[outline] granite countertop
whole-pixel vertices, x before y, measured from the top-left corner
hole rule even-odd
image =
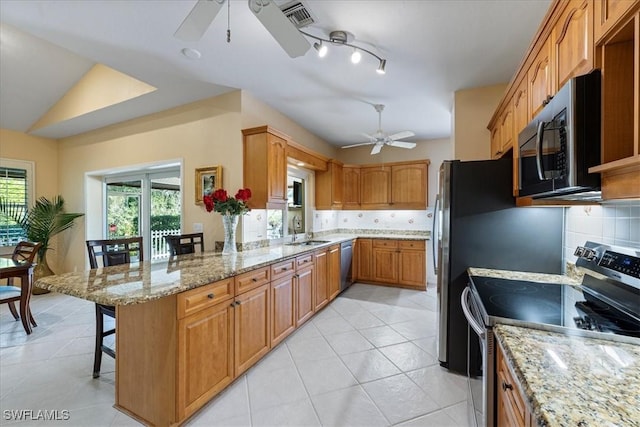
[[[559,333],[499,324],[493,328],[497,340],[509,361],[527,399],[534,417],[540,426],[574,426],[589,427],[612,426],[640,426],[640,345],[563,334]]]
[[[574,269],[568,269],[566,275],[514,271],[491,269],[471,267],[466,270],[470,276],[482,277],[499,278],[514,280],[526,281],[544,283],[550,283],[566,285],[581,285],[582,281],[582,272]]]
[[[313,239],[328,242],[309,246],[303,245],[279,245],[239,252],[235,255],[224,255],[212,252],[179,256],[169,261],[152,263],[148,261],[79,272],[72,272],[40,278],[35,285],[41,288],[77,297],[105,305],[127,305],[141,303],[175,294],[278,262],[314,250],[360,237],[369,237],[405,240],[426,240],[428,236],[421,235],[347,234],[322,235]]]

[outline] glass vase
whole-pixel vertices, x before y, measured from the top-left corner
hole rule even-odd
[[[224,246],[221,254],[237,254],[236,239],[236,230],[239,218],[239,215],[222,215],[222,217],[224,228]]]

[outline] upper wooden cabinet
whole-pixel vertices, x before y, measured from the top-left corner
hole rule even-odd
[[[251,208],[263,209],[268,208],[282,209],[287,203],[287,145],[286,136],[267,126],[243,130],[244,142],[243,163],[244,187],[252,189],[252,196],[248,203]]]
[[[316,171],[315,178],[315,195],[316,209],[322,210],[337,209],[341,209],[343,206],[343,164],[336,160],[329,160],[327,163],[327,171]]]
[[[618,23],[626,16],[632,14],[632,9],[637,6],[638,2],[634,0],[594,0],[594,36],[596,43],[599,43],[604,36]]]
[[[544,106],[553,94],[552,89],[553,88],[552,81],[551,60],[551,44],[548,38],[542,46],[538,54],[535,58],[527,74],[528,78],[529,103],[529,109],[534,117]]]
[[[513,118],[513,195],[517,197],[519,188],[519,143],[518,138],[519,134],[527,125],[531,118],[529,111],[528,98],[527,80],[523,79],[519,84],[512,100]]]
[[[593,0],[570,0],[566,2],[566,6],[554,28],[551,37],[553,44],[554,60],[555,64],[554,69],[555,93],[559,90],[570,78],[590,72],[594,67],[593,55],[594,51],[593,36]]]
[[[361,167],[360,172],[360,179],[361,183],[360,190],[360,204],[363,209],[376,209],[388,207],[391,197],[391,167],[382,165]]]
[[[360,209],[360,166],[345,165],[343,168],[343,209]]]
[[[427,170],[428,164],[424,162],[420,163],[396,164],[391,166],[391,204],[394,209],[425,209],[427,205]]]

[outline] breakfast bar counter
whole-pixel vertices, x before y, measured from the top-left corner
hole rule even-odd
[[[534,420],[541,426],[581,426],[585,427],[608,426],[640,426],[640,345],[571,335],[515,326],[498,324],[493,328],[498,344],[502,349],[528,403]]]

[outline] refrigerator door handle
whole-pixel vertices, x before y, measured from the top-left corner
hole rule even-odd
[[[432,246],[432,257],[434,269],[434,274],[437,275],[438,273],[437,258],[437,242],[439,238],[439,224],[437,220],[439,213],[440,195],[438,194],[435,199],[435,203],[433,215],[432,228],[431,234]]]
[[[461,303],[462,309],[467,320],[469,324],[479,337],[481,341],[484,340],[486,334],[485,330],[475,318],[473,315],[469,306],[470,302],[469,300],[470,296],[470,288],[466,287],[462,292],[461,299]]]

